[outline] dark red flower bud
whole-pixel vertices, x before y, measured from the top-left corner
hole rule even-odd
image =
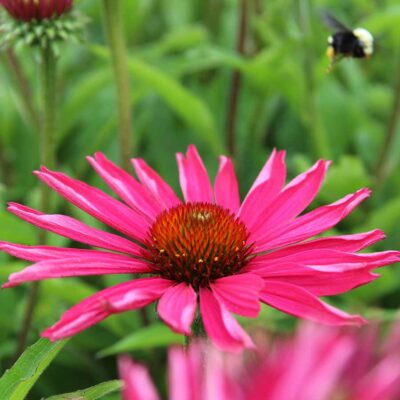
[[[73,0],[0,0],[0,3],[14,19],[29,22],[33,20],[40,20],[49,19],[63,14],[67,12],[71,9]]]

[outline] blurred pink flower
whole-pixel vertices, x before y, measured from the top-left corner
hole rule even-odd
[[[253,352],[251,359],[242,355],[223,354],[204,342],[198,341],[191,344],[187,350],[177,347],[169,349],[168,381],[170,400],[319,400],[399,400],[400,393],[400,323],[393,331],[396,341],[387,341],[384,348],[379,349],[379,339],[370,340],[374,329],[368,328],[363,331],[323,327],[308,323],[302,325],[294,336],[274,343],[267,354],[258,353],[257,358]],[[123,396],[123,400],[155,400],[160,398],[145,367],[130,360],[128,356],[124,356],[119,359],[120,375],[124,383],[125,390]]]
[[[399,261],[399,253],[394,251],[365,254],[356,252],[385,237],[381,231],[305,240],[331,228],[349,214],[370,193],[368,189],[362,189],[335,202],[299,216],[310,204],[317,194],[330,163],[322,160],[285,186],[286,172],[283,153],[274,150],[241,204],[238,185],[231,160],[222,155],[214,187],[195,146],[189,146],[186,156],[177,154],[180,182],[184,199],[183,203],[167,183],[141,159],[134,159],[133,164],[139,181],[112,163],[101,152],[88,159],[98,174],[125,203],[120,202],[96,188],[44,167],[35,173],[45,183],[77,207],[116,230],[120,235],[93,228],[75,219],[62,215],[46,215],[22,205],[11,203],[8,210],[30,223],[73,240],[109,251],[20,245],[0,241],[0,249],[15,256],[36,263],[19,272],[11,275],[5,287],[15,286],[23,282],[71,276],[138,273],[151,275],[132,280],[98,292],[67,311],[55,325],[45,331],[42,335],[54,340],[73,335],[95,324],[112,314],[138,309],[158,300],[158,314],[174,331],[189,335],[198,304],[206,333],[218,347],[234,351],[253,346],[252,340],[230,313],[251,317],[258,316],[261,301],[288,314],[332,325],[361,324],[365,321],[359,315],[350,315],[321,301],[318,297],[338,294],[374,280],[378,275],[371,272],[375,268]]]
[[[2,5],[13,18],[19,20],[27,22],[34,20],[38,20],[49,19],[53,17],[62,15],[70,10],[72,6],[73,0],[0,0],[0,5]]]

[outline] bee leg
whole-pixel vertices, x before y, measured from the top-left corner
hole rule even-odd
[[[344,55],[342,54],[334,54],[331,59],[331,61],[329,65],[326,70],[326,73],[330,73],[332,70],[335,64],[337,63],[344,58]]]

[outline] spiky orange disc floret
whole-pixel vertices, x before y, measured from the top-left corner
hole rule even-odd
[[[249,260],[251,255],[251,245],[247,245],[248,233],[244,224],[227,210],[217,205],[206,203],[188,203],[177,206],[165,211],[158,216],[149,230],[148,236],[147,249],[145,256],[151,263],[154,272],[165,278],[179,282],[188,282],[196,289],[207,286],[216,279],[238,273],[246,264]]]

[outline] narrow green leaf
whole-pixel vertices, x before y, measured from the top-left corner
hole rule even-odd
[[[26,350],[15,363],[0,379],[0,399],[9,400],[23,400],[43,372],[67,342],[67,340],[60,341],[52,343],[47,339],[40,339]]]
[[[94,400],[99,399],[109,394],[119,391],[122,387],[122,382],[118,380],[112,380],[91,387],[86,389],[80,390],[73,392],[59,395],[51,396],[45,400]]]
[[[157,323],[137,331],[98,353],[100,357],[126,352],[134,350],[168,346],[172,344],[183,344],[184,340],[184,337],[171,331],[165,324]]]

